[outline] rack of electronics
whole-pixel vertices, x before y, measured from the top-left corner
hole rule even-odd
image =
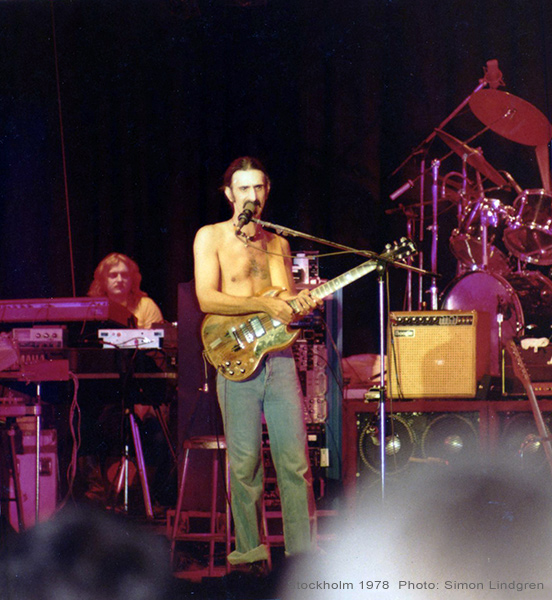
[[[304,398],[304,411],[307,428],[311,466],[315,480],[341,479],[341,464],[342,400],[340,359],[342,351],[342,289],[325,298],[321,306],[294,324],[302,330],[293,347],[293,352]],[[325,282],[320,276],[318,254],[314,252],[300,252],[294,254],[292,269],[297,289],[313,289]]]

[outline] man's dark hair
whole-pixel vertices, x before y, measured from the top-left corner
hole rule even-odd
[[[270,181],[266,168],[257,158],[246,156],[235,159],[226,170],[223,177],[223,189],[226,187],[230,187],[234,173],[238,171],[257,170],[261,171],[265,176],[267,185]]]

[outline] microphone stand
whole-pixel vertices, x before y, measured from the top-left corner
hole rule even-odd
[[[379,393],[380,429],[380,452],[381,474],[381,499],[383,503],[385,499],[386,475],[386,456],[385,452],[386,432],[386,405],[385,364],[386,349],[385,334],[385,276],[387,272],[387,265],[381,262],[378,268],[378,290],[380,350],[380,381],[378,393]]]
[[[379,322],[380,350],[380,383],[379,387],[380,435],[381,481],[381,492],[382,502],[385,498],[385,428],[386,411],[385,404],[386,391],[385,380],[385,355],[386,351],[385,336],[385,275],[390,265],[430,276],[434,279],[440,275],[429,272],[414,266],[383,257],[371,251],[359,250],[291,229],[255,218],[251,220],[263,227],[274,229],[279,234],[297,237],[317,242],[324,245],[373,259],[378,262],[377,270],[378,274]]]

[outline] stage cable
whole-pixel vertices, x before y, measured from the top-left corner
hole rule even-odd
[[[76,298],[76,290],[72,233],[68,186],[66,152],[64,136],[63,115],[61,99],[61,95],[59,69],[58,54],[56,36],[56,28],[54,6],[54,0],[50,0],[53,45],[56,80],[57,97],[61,147],[64,188],[65,206],[67,221],[70,265],[72,289],[72,295]]]

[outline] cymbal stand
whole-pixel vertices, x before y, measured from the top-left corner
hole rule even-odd
[[[437,129],[442,129],[453,119],[454,119],[469,102],[476,93],[488,85],[488,82],[485,77],[480,80],[476,88],[461,102],[459,106],[454,109],[452,113],[445,118],[439,125],[439,126],[432,131],[410,154],[391,174],[391,177],[398,173],[412,158],[429,145],[434,138],[435,138]]]
[[[413,279],[411,270],[407,272],[406,293],[406,308],[408,311],[412,311],[413,299],[413,287],[412,283]],[[409,239],[413,239],[414,232],[415,228],[414,223],[414,215],[408,215],[406,224],[407,236]],[[412,257],[407,257],[407,264],[412,264]]]
[[[419,192],[420,204],[419,243],[419,248],[418,265],[421,270],[424,266],[424,259],[423,244],[425,236],[425,229],[424,227],[425,217],[424,188],[425,180],[426,166],[425,153],[420,164],[420,185]],[[424,283],[423,276],[420,272],[418,276],[418,309],[421,310],[424,302],[423,293]]]
[[[440,160],[434,160],[432,164],[432,172],[433,176],[432,191],[433,212],[432,219],[432,237],[431,260],[431,269],[433,274],[437,273],[438,255],[438,206],[439,192],[438,177],[440,164]],[[430,293],[431,299],[431,310],[438,310],[438,296],[437,281],[435,276],[432,276],[431,281]]]
[[[424,285],[423,276],[424,258],[423,245],[425,233],[424,225],[425,217],[424,184],[426,171],[425,158],[424,152],[420,164],[420,174],[416,180],[419,181],[419,205],[420,209],[419,216],[419,231],[416,231],[416,217],[414,212],[406,212],[407,218],[406,226],[408,239],[414,239],[417,235],[418,247],[418,267],[421,271],[418,273],[417,284],[417,296],[416,303],[419,310],[423,305],[423,291]],[[409,270],[407,274],[405,304],[406,302],[406,310],[412,311],[414,303],[413,282],[413,271]],[[408,257],[407,264],[412,266],[413,262],[412,257]]]
[[[481,205],[480,228],[482,248],[482,263],[481,268],[485,271],[487,270],[489,257],[488,256],[488,221],[489,217],[488,210],[489,210],[484,201]]]

